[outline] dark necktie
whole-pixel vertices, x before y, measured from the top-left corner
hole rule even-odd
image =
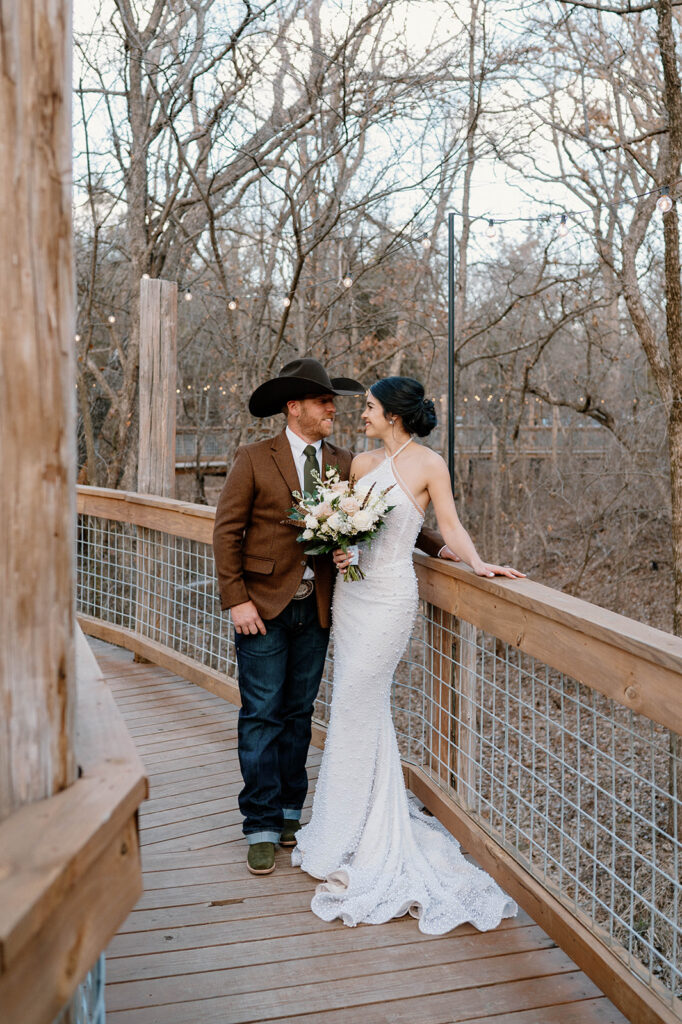
[[[303,484],[305,493],[311,493],[315,490],[316,484],[312,475],[313,471],[319,472],[319,467],[316,455],[316,448],[312,445],[308,445],[304,448],[303,452],[306,457],[304,465]]]

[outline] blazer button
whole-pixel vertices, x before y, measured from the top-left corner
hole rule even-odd
[[[301,565],[305,566],[307,564],[306,560],[302,560],[301,563]]]

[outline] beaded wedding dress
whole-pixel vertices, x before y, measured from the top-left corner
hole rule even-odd
[[[329,726],[310,822],[299,831],[291,862],[321,881],[310,907],[324,921],[340,918],[345,924],[381,923],[408,913],[417,918],[421,932],[440,935],[468,921],[483,931],[496,927],[502,918],[516,915],[517,907],[487,874],[467,862],[457,842],[436,819],[424,815],[406,792],[389,702],[393,675],[410,636],[417,609],[417,585],[411,554],[424,517],[399,477],[393,462],[401,449],[364,477],[363,483],[375,482],[378,490],[393,484],[388,499],[394,507],[372,545],[360,553],[360,565],[367,578],[352,582],[336,581],[333,608],[334,652],[334,683]]]

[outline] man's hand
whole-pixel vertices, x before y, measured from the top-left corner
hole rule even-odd
[[[263,622],[253,601],[248,601],[232,607],[230,611],[235,629],[237,633],[246,635],[250,634],[255,635],[259,632],[264,635],[266,634],[266,629]]]

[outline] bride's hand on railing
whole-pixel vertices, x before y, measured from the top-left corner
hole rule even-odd
[[[476,575],[486,577],[503,576],[514,579],[521,578],[526,578],[526,574],[508,566],[502,566],[494,564],[481,562],[481,563],[472,567]]]

